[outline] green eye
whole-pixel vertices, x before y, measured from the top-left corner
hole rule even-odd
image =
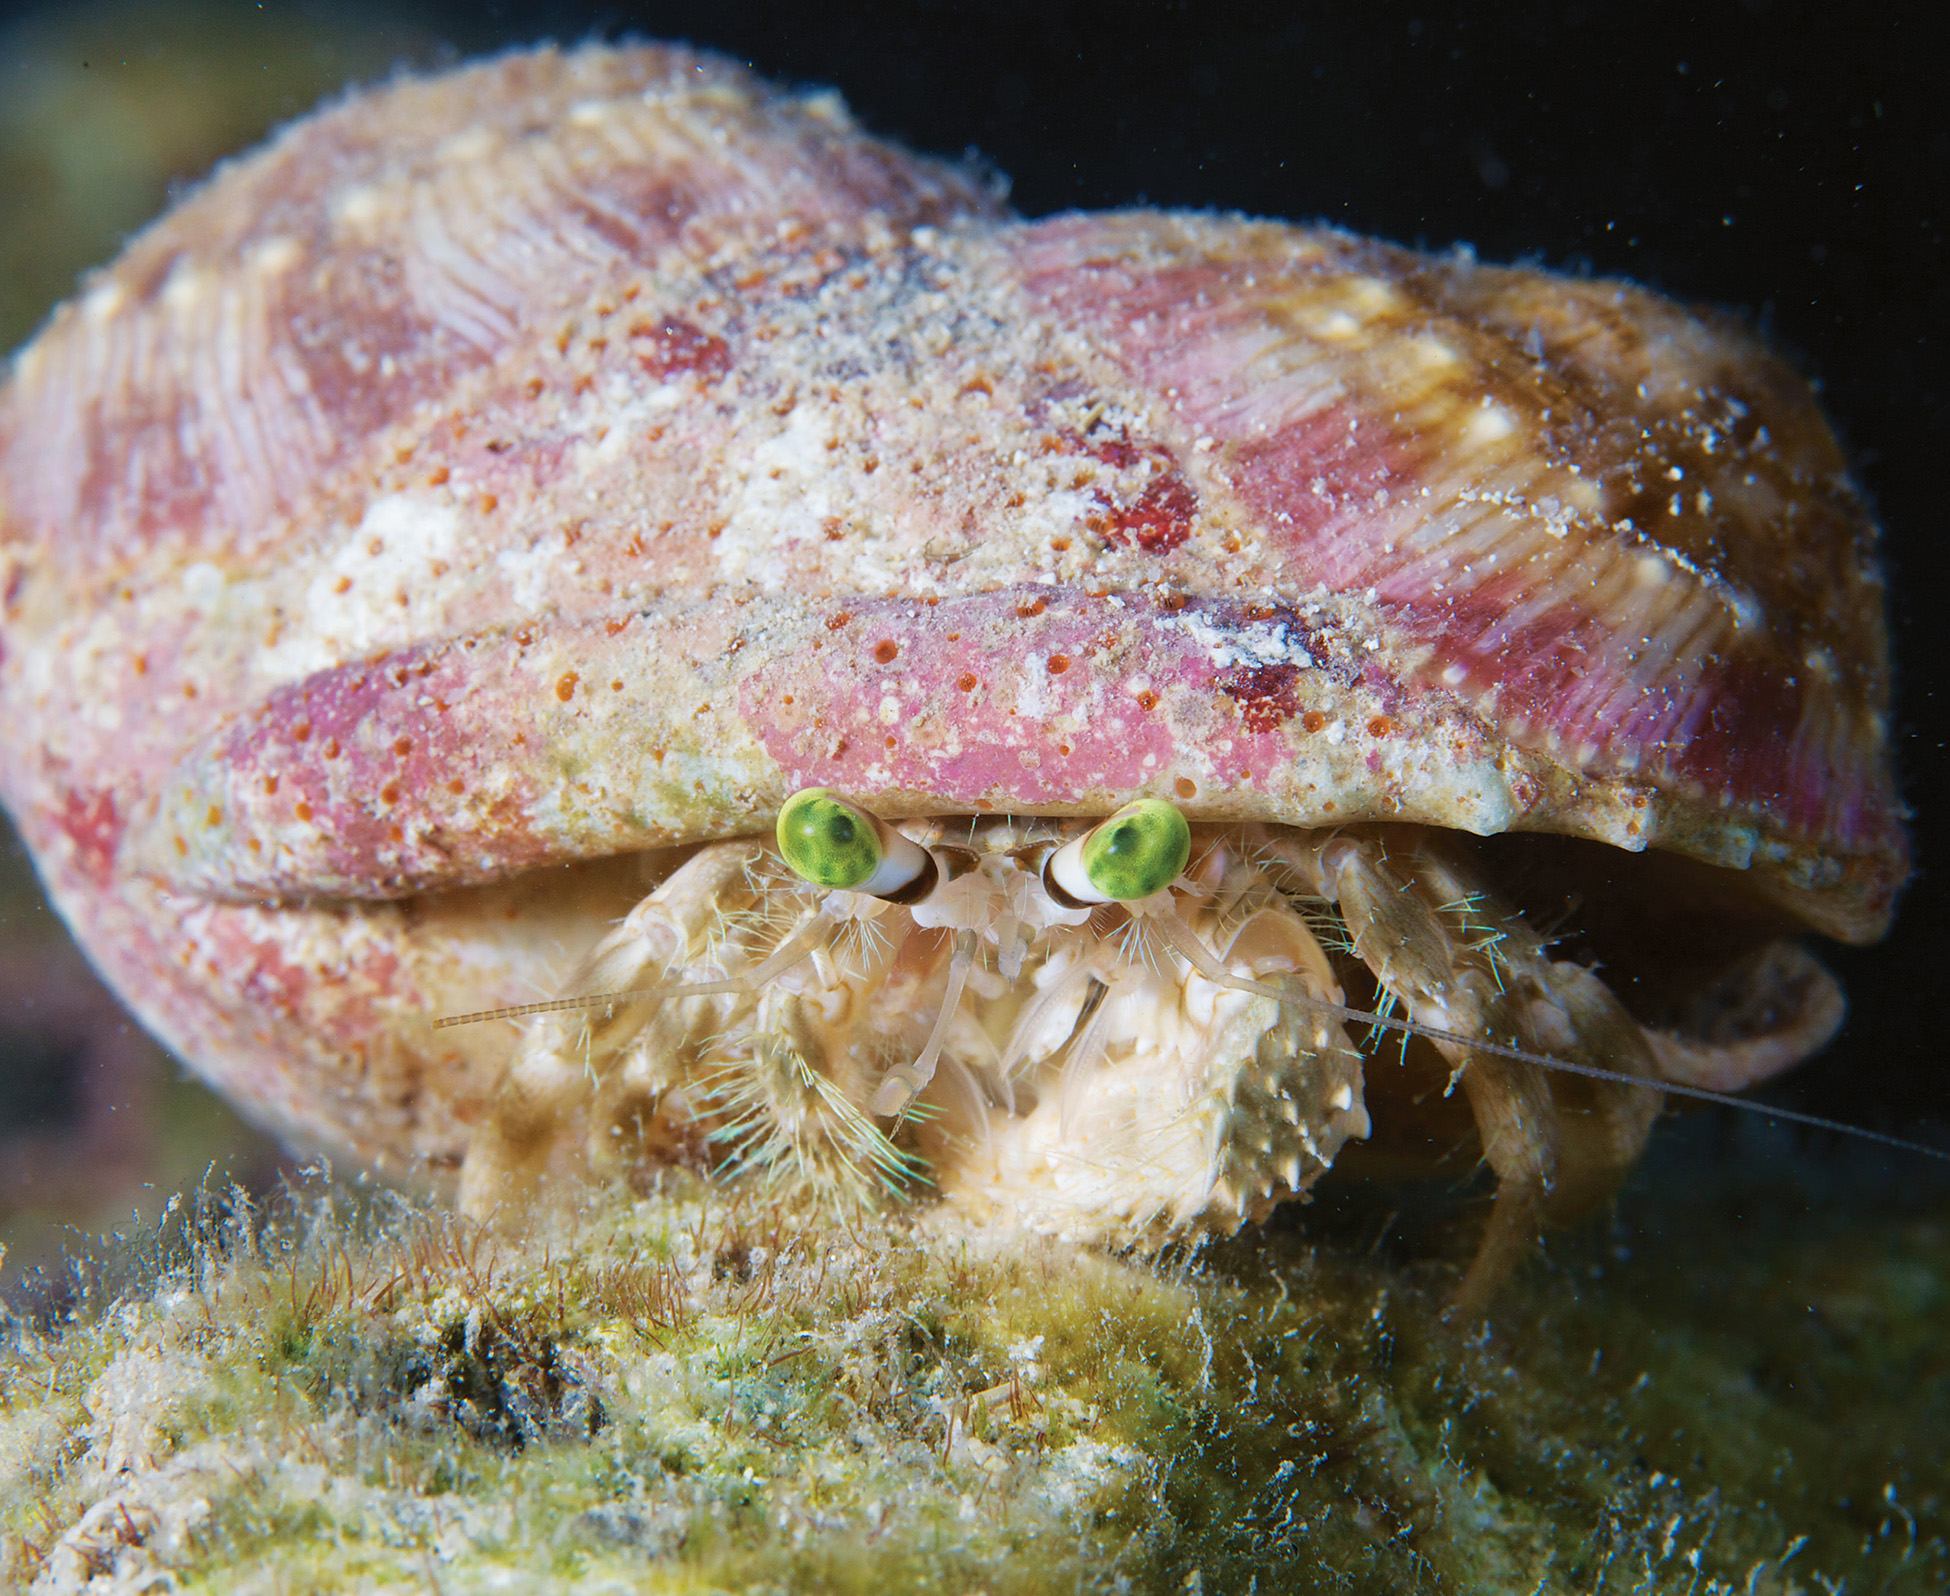
[[[873,818],[828,789],[817,788],[800,791],[789,799],[779,814],[776,831],[780,851],[788,867],[807,882],[829,889],[854,889],[869,881],[881,864],[882,850]]]
[[[1081,844],[1081,865],[1090,885],[1107,899],[1126,901],[1148,897],[1166,888],[1184,872],[1190,855],[1190,827],[1176,807],[1164,799],[1149,798],[1126,805],[1088,834]]]

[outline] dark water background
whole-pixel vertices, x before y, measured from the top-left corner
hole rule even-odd
[[[1023,213],[1144,204],[1228,209],[1336,224],[1435,249],[1466,241],[1483,257],[1623,276],[1746,316],[1813,379],[1885,524],[1898,675],[1898,747],[1916,823],[1919,872],[1887,944],[1829,953],[1854,1003],[1847,1030],[1829,1053],[1768,1093],[1774,1100],[1889,1131],[1950,1142],[1950,1087],[1935,998],[1949,972],[1950,885],[1944,881],[1950,592],[1940,554],[1950,440],[1950,60],[1927,5],[1871,7],[1744,0],[1617,7],[1562,1],[1495,5],[933,4],[313,5],[271,3],[0,8],[0,345],[17,342],[90,265],[217,157],[346,83],[534,39],[636,34],[712,46],[788,83],[836,85],[869,130],[936,154],[971,152],[1010,177]],[[216,1159],[257,1184],[275,1178],[279,1158],[135,1032],[89,985],[16,855],[0,859],[0,1237],[15,1249],[6,1274],[58,1255],[65,1225],[94,1230],[145,1213]],[[1929,1165],[1804,1137],[1752,1136],[1711,1119],[1668,1134],[1636,1184],[1652,1187],[1705,1158],[1733,1175],[1758,1158],[1809,1207],[1943,1202]]]

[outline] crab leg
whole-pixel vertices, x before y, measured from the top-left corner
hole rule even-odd
[[[1320,877],[1324,894],[1336,902],[1353,937],[1354,949],[1384,988],[1404,1003],[1411,1018],[1452,1031],[1478,1035],[1489,1033],[1492,984],[1480,968],[1462,969],[1463,952],[1431,907],[1388,867],[1378,843],[1340,840],[1321,850]],[[1463,1087],[1498,1187],[1490,1221],[1457,1296],[1458,1309],[1472,1316],[1535,1243],[1544,1203],[1557,1168],[1558,1119],[1548,1085],[1538,1068],[1502,1058],[1474,1055],[1452,1042],[1435,1041]]]
[[[1546,1056],[1650,1080],[1669,1078],[1654,1039],[1597,974],[1571,961],[1553,961],[1522,915],[1482,887],[1436,843],[1425,841],[1412,851],[1406,864],[1426,900],[1454,906],[1496,967],[1501,997],[1490,1016],[1499,1027],[1514,1025],[1527,1046]],[[1558,1110],[1558,1157],[1545,1215],[1555,1223],[1575,1219],[1607,1198],[1642,1153],[1663,1100],[1658,1091],[1545,1070],[1545,1081]]]
[[[1386,852],[1379,838],[1341,833],[1271,839],[1276,853],[1310,889],[1335,902],[1359,955],[1384,991],[1403,1003],[1413,1020],[1451,1033],[1510,1041],[1545,1055],[1657,1079],[1660,1062],[1645,1032],[1597,977],[1577,965],[1551,961],[1520,915],[1497,902],[1462,870],[1412,833],[1405,848]],[[1475,1315],[1532,1245],[1542,1220],[1570,1218],[1607,1195],[1642,1148],[1661,1101],[1656,1090],[1547,1074],[1543,1067],[1474,1050],[1452,1039],[1432,1038],[1465,1093],[1498,1188],[1489,1224],[1458,1294],[1458,1310]]]
[[[1711,994],[1711,1012],[1701,1015],[1703,1036],[1653,1028],[1647,1032],[1663,1076],[1676,1082],[1722,1092],[1737,1092],[1784,1071],[1827,1046],[1841,1026],[1846,1006],[1838,981],[1816,958],[1793,942],[1783,941],[1765,946],[1716,984]]]
[[[463,1213],[483,1220],[505,1205],[520,1207],[536,1188],[551,1153],[562,1143],[562,1125],[587,1119],[595,1092],[617,1056],[649,1026],[688,1025],[686,1018],[669,1013],[688,1004],[625,1004],[609,1010],[584,1009],[540,1014],[528,1025],[472,1139],[462,1170],[459,1202]],[[713,929],[763,850],[759,842],[742,840],[711,845],[690,859],[595,946],[571,983],[571,990],[630,988],[684,965],[690,948]]]
[[[898,1066],[885,1076],[876,1091],[870,1108],[875,1115],[905,1115],[909,1106],[932,1081],[946,1038],[959,1006],[975,954],[976,937],[972,931],[956,931],[946,990],[924,1049],[912,1065]]]

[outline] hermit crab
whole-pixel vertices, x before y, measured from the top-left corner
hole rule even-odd
[[[229,167],[134,242],[17,355],[0,403],[0,786],[64,915],[128,1003],[193,1066],[286,1136],[394,1173],[453,1178],[474,1212],[512,1211],[543,1178],[612,1179],[677,1159],[840,1191],[923,1186],[995,1220],[1118,1242],[1236,1226],[1340,1167],[1388,1174],[1486,1158],[1500,1191],[1471,1290],[1485,1291],[1542,1220],[1587,1208],[1633,1163],[1670,1086],[1735,1091],[1808,1057],[1840,1023],[1840,991],[1799,938],[1877,939],[1909,866],[1887,743],[1888,673],[1874,530],[1807,388],[1739,329],[1620,282],[1567,279],[1264,221],[1146,212],[1015,221],[983,179],[865,138],[831,96],[774,93],[724,62],[677,49],[528,52],[347,97]]]

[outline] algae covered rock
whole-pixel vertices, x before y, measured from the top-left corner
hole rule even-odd
[[[678,1181],[515,1243],[396,1199],[319,1186],[266,1215],[211,1199],[98,1259],[80,1308],[10,1323],[0,1407],[0,1567],[32,1591],[487,1589],[1155,1591],[1931,1591],[1945,1582],[1950,1224],[1914,1210],[1841,1205],[1826,1226],[1743,1189],[1630,1197],[1611,1231],[1560,1245],[1470,1334],[1441,1319],[1467,1239],[1460,1228],[1343,1194],[1317,1206],[1311,1236],[1288,1227],[1186,1258],[1143,1262],[970,1227],[943,1211],[839,1214]]]

